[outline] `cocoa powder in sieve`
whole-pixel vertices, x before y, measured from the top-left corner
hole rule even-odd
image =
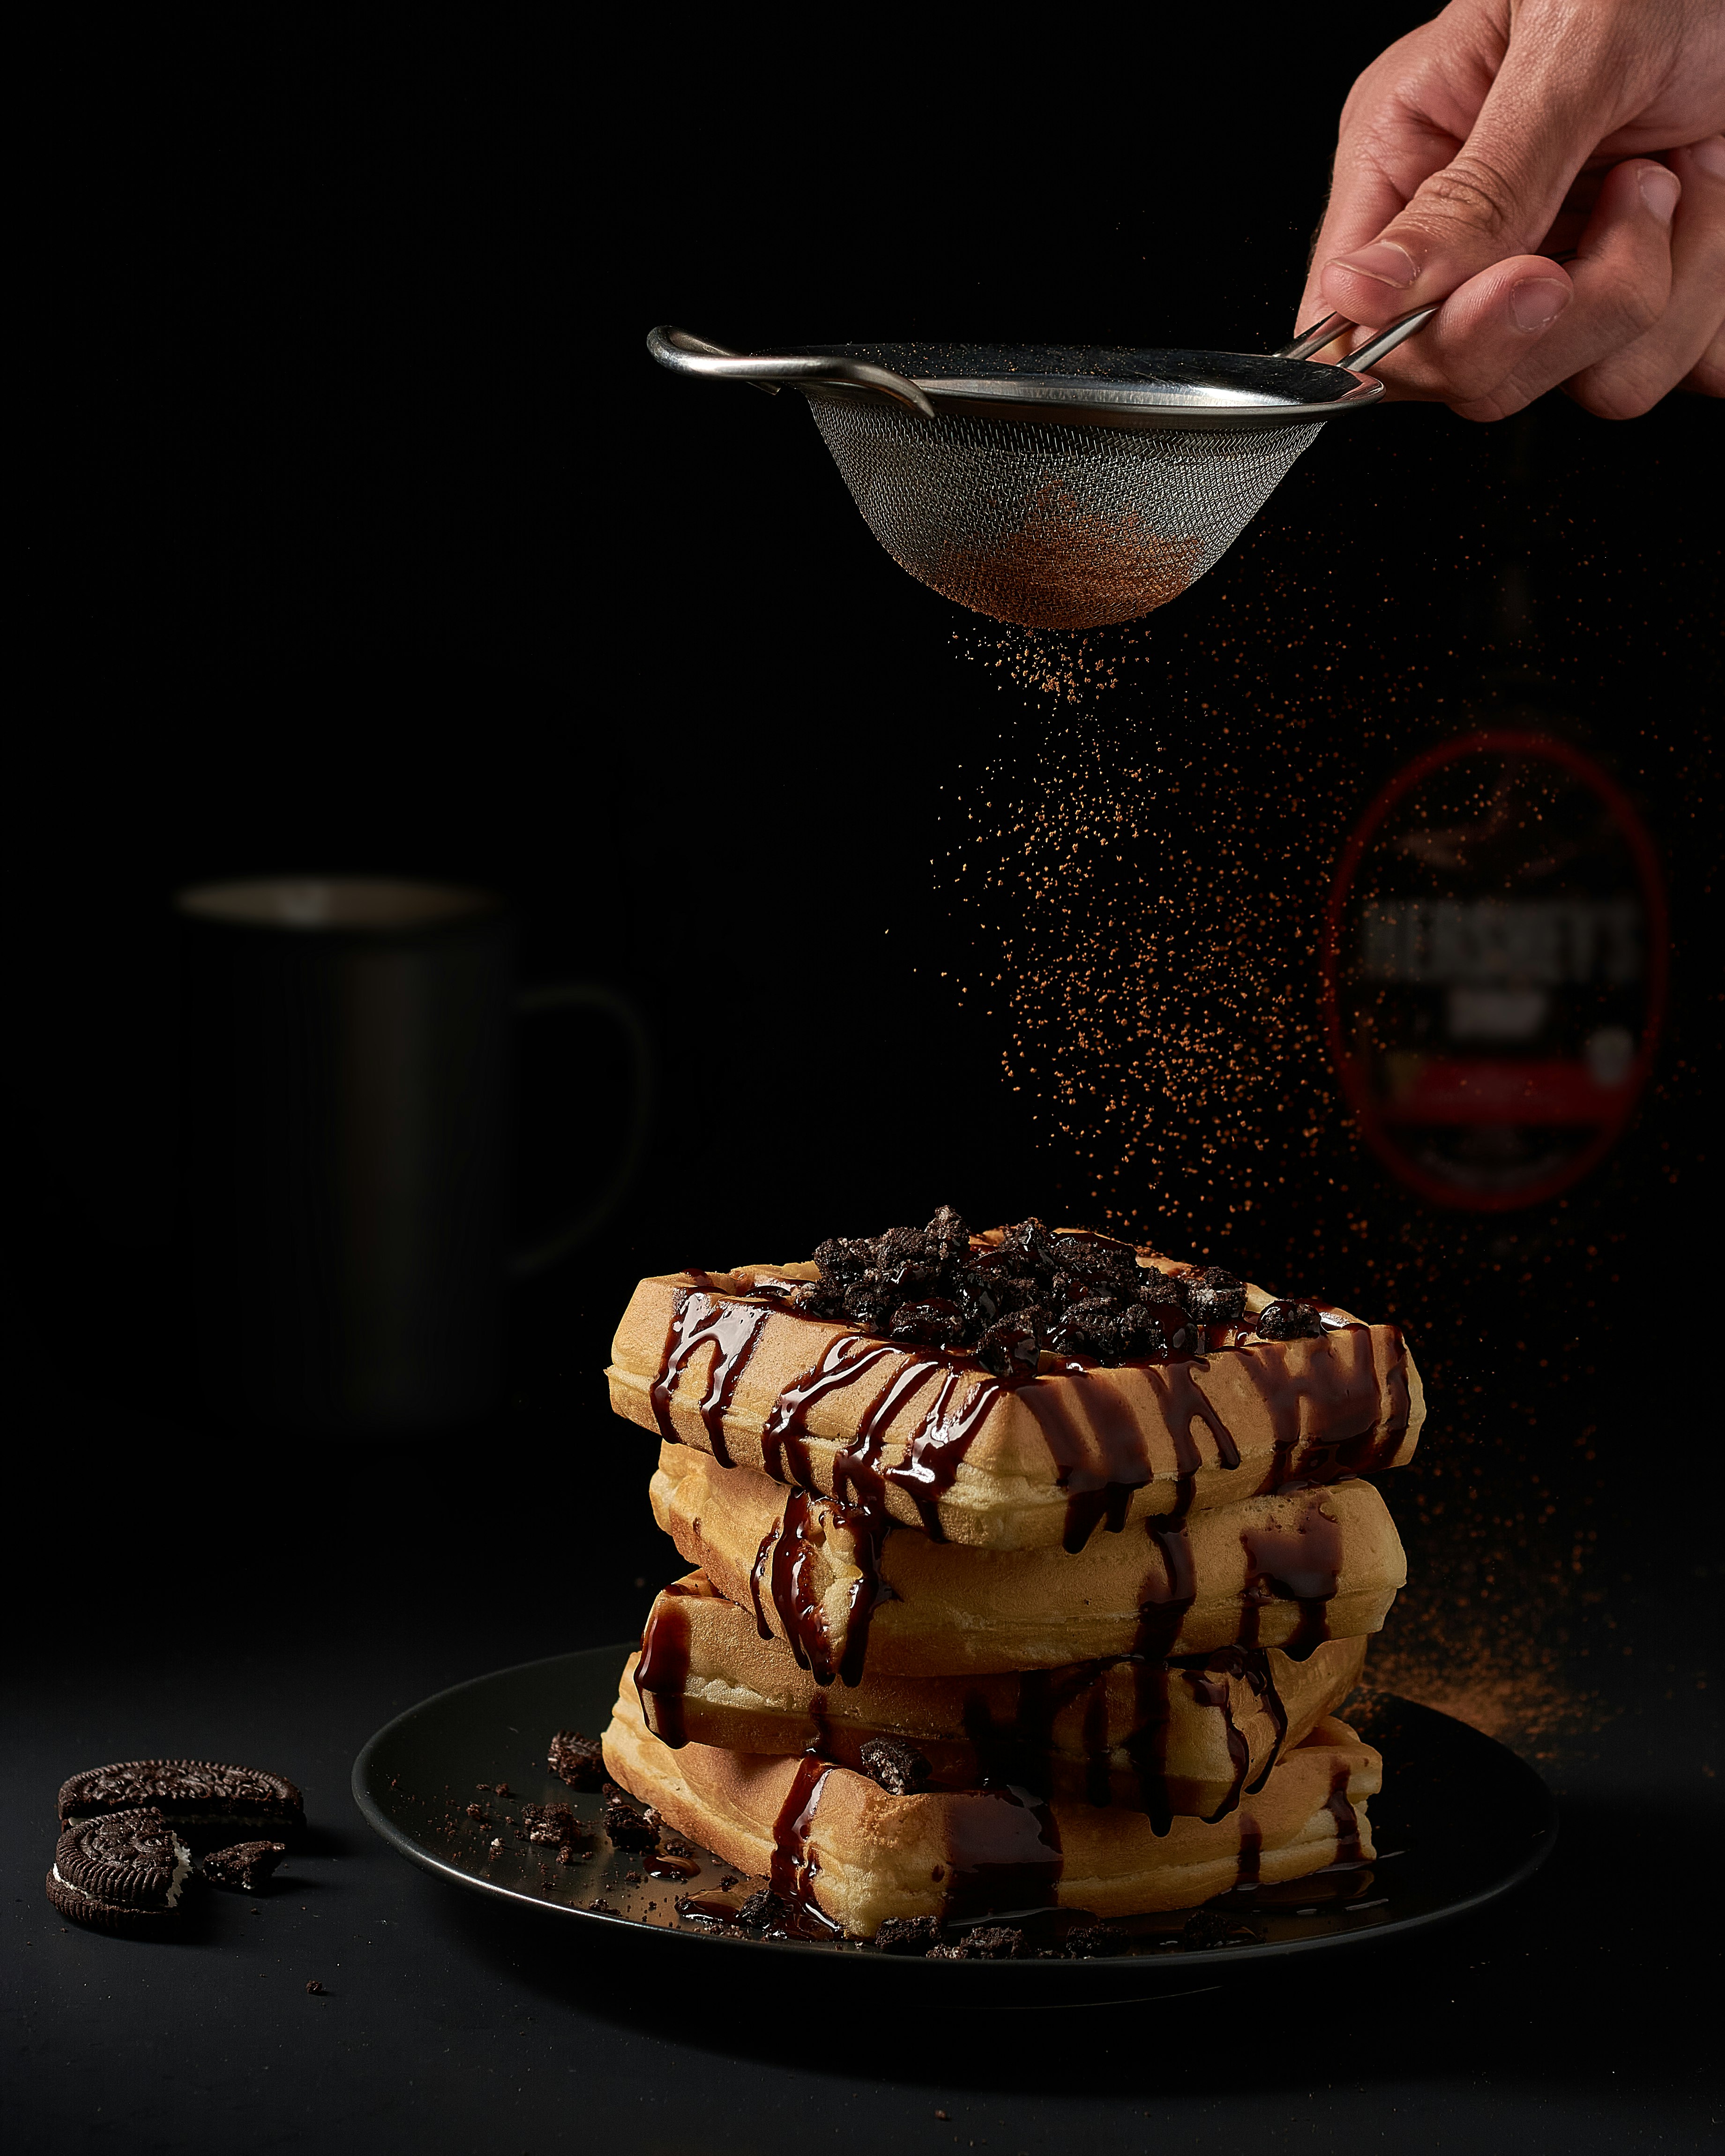
[[[993,619],[1025,627],[1065,630],[1127,621],[1146,614],[1181,594],[1193,580],[1203,544],[1198,538],[1176,539],[1149,530],[1136,511],[1111,516],[1081,506],[1064,485],[1051,480],[1039,490],[1021,526],[997,540],[947,546],[926,580],[943,595]]]

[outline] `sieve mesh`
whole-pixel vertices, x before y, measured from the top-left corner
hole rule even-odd
[[[1139,618],[1179,595],[1220,558],[1319,431],[1320,421],[1237,431],[1125,431],[1103,427],[1001,422],[943,412],[932,418],[844,392],[804,387],[819,429],[869,527],[896,561],[913,576],[956,603],[997,619],[1034,629],[1083,629]]]

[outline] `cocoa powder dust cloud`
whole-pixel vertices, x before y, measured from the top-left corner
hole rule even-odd
[[[1445,1214],[1391,1183],[1362,1147],[1330,1066],[1322,1021],[1320,946],[1328,886],[1348,834],[1384,779],[1426,742],[1480,723],[1440,689],[1443,650],[1390,670],[1353,665],[1322,602],[1284,609],[1268,580],[1255,597],[1238,578],[1222,629],[1159,620],[1076,635],[968,624],[953,634],[954,656],[999,687],[1001,727],[947,783],[937,880],[957,925],[957,1000],[998,1050],[1000,1081],[1023,1098],[1040,1158],[1026,1172],[1064,1216],[1405,1325],[1425,1373],[1431,1409],[1420,1455],[1387,1490],[1409,1548],[1410,1581],[1370,1662],[1372,1681],[1444,1708],[1549,1762],[1573,1754],[1611,1715],[1591,1671],[1612,1650],[1595,1559],[1604,1470],[1583,1404],[1599,1371],[1590,1312],[1618,1291],[1629,1204],[1611,1204],[1609,1163],[1584,1193],[1524,1215]],[[1642,737],[1644,764],[1666,752]]]

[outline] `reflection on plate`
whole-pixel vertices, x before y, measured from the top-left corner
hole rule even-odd
[[[1476,1909],[1527,1879],[1550,1852],[1556,1835],[1553,1801],[1534,1771],[1498,1743],[1451,1717],[1392,1696],[1365,1692],[1343,1712],[1384,1754],[1384,1789],[1370,1807],[1378,1858],[1287,1884],[1218,1897],[1203,1911],[1130,1920],[1126,1953],[1107,1960],[1033,1958],[1079,1918],[1058,1912],[1021,1918],[1031,1958],[927,1962],[834,1938],[753,1935],[722,1919],[759,1884],[672,1835],[664,1843],[690,1853],[654,1859],[612,1848],[597,1830],[577,1841],[567,1863],[554,1845],[530,1843],[521,1832],[522,1804],[564,1804],[596,1830],[601,1799],[569,1791],[545,1767],[548,1738],[557,1728],[603,1731],[628,1646],[557,1656],[485,1676],[433,1697],[388,1723],[363,1748],[352,1768],[352,1793],[368,1823],[402,1855],[443,1878],[578,1922],[676,1943],[670,1951],[700,1952],[718,1939],[735,1952],[865,1960],[884,1974],[961,1987],[954,2003],[1007,2004],[1011,1990],[1034,1980],[1043,1999],[1065,1987],[1093,1994],[1098,1979],[1139,1994],[1203,1985],[1224,1969],[1268,1958],[1344,1948],[1356,1940],[1401,1934]]]

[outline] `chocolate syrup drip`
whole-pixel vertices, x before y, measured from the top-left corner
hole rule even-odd
[[[1347,1794],[1351,1774],[1344,1763],[1332,1768],[1331,1786],[1325,1807],[1336,1823],[1337,1847],[1333,1863],[1356,1861],[1361,1859],[1362,1849],[1358,1815]]]
[[[819,1871],[819,1863],[809,1843],[812,1825],[830,1767],[819,1758],[810,1754],[799,1760],[774,1825],[774,1845],[770,1869],[770,1886],[781,1897],[807,1910],[815,1907],[814,1883]]]
[[[1111,1373],[1080,1358],[1068,1358],[1060,1367],[1069,1385],[1025,1398],[1042,1430],[1061,1486],[1069,1492],[1064,1546],[1070,1551],[1081,1550],[1099,1522],[1118,1532],[1127,1522],[1132,1495],[1154,1478],[1142,1414],[1110,1379]],[[1184,1353],[1130,1360],[1115,1368],[1140,1376],[1157,1399],[1175,1450],[1177,1476],[1193,1476],[1205,1464],[1190,1434],[1194,1421],[1206,1428],[1214,1445],[1217,1466],[1231,1471],[1241,1464],[1238,1444],[1216,1409],[1195,1381],[1208,1366],[1208,1357]]]
[[[1249,1671],[1249,1680],[1275,1721],[1276,1732],[1263,1769],[1245,1794],[1254,1796],[1264,1788],[1281,1755],[1287,1735],[1289,1715],[1275,1682],[1273,1671],[1266,1656],[1259,1660],[1255,1668]]]
[[[674,1856],[655,1850],[644,1861],[643,1869],[647,1877],[664,1881],[686,1881],[697,1876],[702,1868],[699,1860]]]
[[[1086,1795],[1091,1805],[1104,1809],[1111,1804],[1111,1746],[1110,1741],[1110,1704],[1107,1674],[1105,1671],[1092,1683],[1083,1717],[1082,1732],[1085,1752]]]
[[[758,1628],[769,1637],[760,1589],[770,1560],[771,1592],[793,1652],[820,1683],[858,1684],[864,1671],[870,1620],[880,1596],[880,1556],[890,1520],[886,1504],[889,1479],[914,1481],[913,1494],[930,1532],[940,1539],[939,1527],[922,1496],[927,1487],[944,1495],[998,1389],[985,1382],[963,1415],[947,1425],[943,1410],[960,1374],[949,1362],[847,1334],[829,1343],[816,1366],[780,1394],[763,1424],[762,1459],[767,1472],[783,1482],[788,1458],[797,1487],[770,1552],[763,1543],[751,1578]],[[841,1652],[835,1663],[803,1556],[814,1472],[807,1440],[807,1417],[819,1400],[876,1370],[885,1362],[892,1365],[886,1382],[859,1419],[856,1435],[834,1462],[831,1505],[853,1537],[860,1578],[852,1584]],[[936,1377],[941,1377],[942,1392],[912,1437],[903,1466],[883,1471],[879,1460],[892,1425],[906,1406]]]
[[[1054,1907],[1064,1864],[1058,1831],[1051,1809],[1029,1789],[998,1785],[952,1809],[948,1816],[946,1915],[953,1919]]]
[[[883,1472],[879,1462],[892,1424],[904,1407],[943,1366],[919,1361],[909,1363],[891,1378],[862,1414],[855,1439],[834,1460],[833,1485],[835,1495],[849,1495],[854,1502],[875,1508],[885,1522],[890,1470]],[[952,1373],[948,1369],[942,1388],[951,1383]]]
[[[965,1372],[952,1367],[944,1378],[937,1397],[911,1436],[906,1459],[886,1471],[886,1480],[911,1495],[929,1539],[941,1543],[946,1539],[938,1518],[938,1502],[951,1489],[970,1444],[1004,1389],[999,1381],[983,1375],[974,1383],[966,1403],[954,1414],[948,1411]]]
[[[1169,1688],[1173,1676],[1167,1662],[1137,1660],[1133,1666],[1136,1731],[1125,1746],[1137,1777],[1140,1802],[1154,1834],[1160,1837],[1169,1831],[1173,1816],[1171,1795],[1166,1779],[1166,1727],[1170,1712]]]
[[[1260,1609],[1271,1599],[1293,1600],[1299,1604],[1300,1619],[1294,1634],[1283,1645],[1283,1650],[1296,1660],[1302,1660],[1328,1635],[1327,1604],[1337,1593],[1343,1548],[1341,1523],[1318,1502],[1311,1506],[1296,1529],[1244,1529],[1240,1534],[1249,1569],[1242,1624],[1242,1644],[1255,1641]]]
[[[1072,1554],[1082,1550],[1100,1522],[1109,1532],[1123,1531],[1133,1492],[1143,1484],[1108,1481],[1090,1490],[1070,1490],[1067,1501],[1062,1548]]]
[[[1189,1685],[1198,1703],[1222,1712],[1235,1777],[1231,1789],[1210,1819],[1224,1817],[1236,1809],[1242,1795],[1260,1790],[1281,1749],[1289,1722],[1265,1652],[1229,1647],[1188,1661],[1148,1661],[1130,1656],[1020,1674],[1010,1718],[1000,1722],[980,1692],[967,1695],[960,1718],[975,1758],[975,1776],[984,1786],[1009,1784],[1045,1795],[1055,1788],[1055,1723],[1076,1712],[1079,1719],[1087,1801],[1101,1808],[1115,1802],[1113,1752],[1124,1752],[1137,1784],[1137,1802],[1158,1836],[1169,1831],[1174,1814],[1165,1774],[1171,1687],[1177,1681]],[[1249,1789],[1250,1746],[1232,1718],[1229,1679],[1245,1680],[1276,1721],[1276,1734],[1269,1759]],[[1131,1684],[1130,1719],[1119,1734],[1120,1686]],[[1060,1756],[1070,1757],[1070,1737]]]
[[[1356,1382],[1357,1355],[1345,1358],[1331,1347],[1340,1333],[1356,1333],[1370,1363],[1369,1328],[1352,1322],[1326,1330],[1322,1340],[1309,1344],[1317,1350],[1298,1366],[1292,1357],[1276,1358],[1273,1366],[1259,1348],[1242,1347],[1224,1351],[1241,1355],[1243,1370],[1266,1411],[1272,1430],[1272,1462],[1266,1487],[1272,1490],[1286,1486],[1294,1476],[1295,1460],[1301,1444],[1302,1403],[1315,1403],[1320,1430],[1327,1419],[1343,1419],[1351,1407],[1365,1422],[1307,1439],[1307,1454],[1300,1462],[1301,1481],[1323,1481],[1343,1471],[1338,1458],[1343,1447],[1371,1447],[1378,1416],[1376,1383],[1363,1397]]]
[[[781,1531],[782,1522],[776,1520],[762,1538],[750,1575],[751,1595],[758,1635],[762,1640],[771,1640],[774,1636],[772,1627],[766,1616],[762,1599],[762,1589],[774,1548]]]
[[[983,1784],[1021,1786],[1045,1795],[1053,1788],[1050,1765],[1055,1752],[1054,1727],[1056,1718],[1092,1686],[1107,1665],[1091,1661],[1057,1668],[1030,1671],[1019,1674],[1011,1718],[998,1724],[986,1700],[975,1692],[966,1697],[962,1723],[976,1755],[978,1778]]]
[[[774,1479],[812,1487],[812,1468],[807,1445],[807,1418],[814,1405],[832,1393],[855,1383],[884,1361],[898,1357],[903,1351],[890,1344],[870,1342],[859,1334],[844,1334],[829,1342],[815,1366],[781,1392],[764,1422],[762,1439],[763,1470]],[[920,1372],[919,1383],[933,1375],[939,1365],[911,1363]],[[791,1455],[792,1472],[787,1476],[783,1467],[787,1450]],[[870,1414],[875,1417],[882,1403],[877,1400]]]
[[[1251,1763],[1249,1744],[1233,1718],[1230,1676],[1243,1673],[1220,1656],[1210,1658],[1206,1666],[1187,1672],[1187,1681],[1198,1704],[1218,1710],[1223,1717],[1232,1774],[1231,1786],[1221,1804],[1206,1819],[1210,1824],[1232,1813],[1237,1808]]]
[[[1261,1875],[1262,1832],[1255,1821],[1249,1818],[1242,1820],[1237,1862],[1235,1889],[1250,1889],[1259,1885]]]
[[[716,1300],[702,1291],[676,1289],[659,1370],[649,1394],[660,1435],[667,1441],[678,1442],[670,1414],[670,1398],[677,1378],[700,1346],[711,1341],[715,1352],[706,1389],[698,1408],[712,1455],[723,1467],[733,1465],[724,1431],[724,1416],[771,1312],[762,1304]]]
[[[770,1594],[784,1638],[798,1663],[824,1686],[839,1676],[853,1686],[862,1676],[870,1621],[880,1594],[879,1516],[834,1498],[819,1498],[800,1488],[790,1493],[778,1521],[762,1539],[750,1577],[757,1628],[763,1640],[773,1636],[762,1597],[763,1584]],[[835,1656],[816,1580],[819,1563],[817,1537],[811,1532],[819,1505],[832,1529],[851,1533],[859,1575],[850,1582],[843,1630],[843,1652]]]
[[[1172,1652],[1185,1616],[1196,1600],[1195,1570],[1183,1509],[1178,1514],[1146,1520],[1147,1537],[1156,1544],[1162,1561],[1142,1581],[1134,1652],[1149,1661],[1162,1661]],[[1189,1486],[1183,1494],[1189,1507]]]
[[[691,1630],[688,1614],[680,1604],[687,1592],[677,1582],[662,1592],[654,1604],[643,1639],[634,1679],[647,1727],[670,1748],[681,1748],[687,1742],[683,1699],[690,1662]]]
[[[1026,1386],[1021,1394],[1041,1430],[1068,1501],[1063,1546],[1072,1553],[1083,1548],[1099,1524],[1117,1532],[1126,1526],[1132,1494],[1154,1479],[1144,1418],[1117,1383],[1116,1372],[1072,1357],[1060,1365],[1061,1388]],[[1195,1383],[1194,1372],[1208,1366],[1202,1358],[1184,1354],[1133,1360],[1117,1367],[1119,1372],[1137,1373],[1157,1396],[1174,1445],[1178,1476],[1194,1476],[1204,1463],[1190,1430],[1194,1420],[1202,1424],[1214,1440],[1219,1466],[1231,1470],[1240,1465],[1240,1450],[1230,1430]],[[1189,1509],[1190,1492],[1178,1509]]]

